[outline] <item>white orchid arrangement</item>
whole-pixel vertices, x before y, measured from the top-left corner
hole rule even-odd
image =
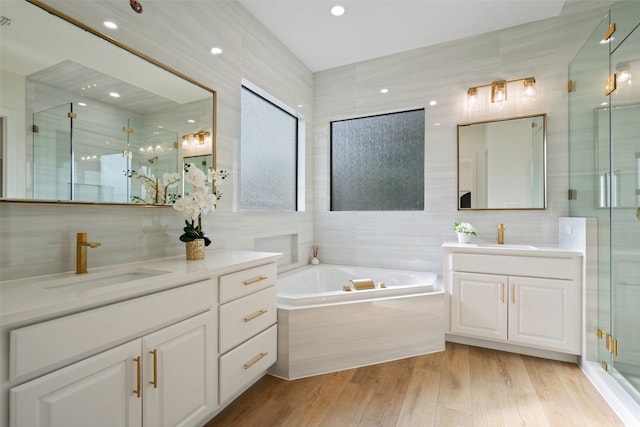
[[[212,242],[202,230],[202,216],[216,210],[216,202],[222,197],[222,193],[217,190],[213,191],[215,183],[224,179],[229,175],[227,171],[222,170],[218,172],[211,167],[206,174],[192,163],[189,163],[184,165],[184,180],[192,186],[190,193],[176,200],[173,206],[176,210],[180,211],[186,219],[185,222],[184,232],[179,239],[184,242],[189,242],[198,239],[204,239],[206,247]],[[207,184],[211,185],[211,192]]]
[[[459,233],[468,234],[470,234],[476,236],[476,230],[474,226],[469,223],[465,222],[457,223],[459,222],[454,222],[453,230]]]
[[[133,170],[127,170],[124,174],[128,177],[135,183],[139,184],[145,189],[143,196],[131,196],[132,201],[136,203],[153,204],[163,204],[172,203],[177,199],[178,195],[174,193],[168,193],[169,190],[177,187],[180,177],[178,173],[163,173],[161,180],[157,177],[149,176],[142,170],[137,171]]]

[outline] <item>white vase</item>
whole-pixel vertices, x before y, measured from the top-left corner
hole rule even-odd
[[[463,232],[458,232],[457,234],[459,243],[469,243],[471,240],[471,234],[461,233]]]
[[[318,258],[317,257],[313,257],[310,262],[311,262],[312,265],[319,265],[320,262]]]

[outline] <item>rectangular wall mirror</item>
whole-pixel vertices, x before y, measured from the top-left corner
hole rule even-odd
[[[3,2],[2,13],[11,23],[0,28],[0,73],[2,92],[1,116],[4,133],[2,163],[3,180],[1,197],[6,200],[54,202],[166,204],[170,199],[153,197],[153,185],[160,186],[169,173],[182,175],[183,158],[196,155],[210,156],[209,164],[215,164],[215,92],[172,69],[37,1]],[[143,176],[151,186],[129,177],[133,171],[135,176]],[[179,196],[183,185],[174,185],[171,189]],[[77,7],[91,7],[91,2]]]
[[[477,209],[544,209],[546,205],[546,114],[463,124],[458,124],[458,210]]]

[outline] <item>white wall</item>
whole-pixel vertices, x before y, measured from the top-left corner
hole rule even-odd
[[[498,222],[506,226],[505,242],[510,243],[550,244],[558,242],[558,218],[568,215],[568,105],[567,92],[568,64],[602,17],[602,11],[555,18],[462,40],[414,50],[321,72],[314,74],[315,96],[314,198],[316,243],[320,246],[320,260],[326,262],[427,270],[441,272],[441,243],[455,238],[452,229],[454,221],[469,221],[478,228],[478,240],[496,242]],[[425,193],[425,210],[421,212],[329,212],[329,121],[421,107],[426,108]],[[547,210],[531,210],[457,211],[456,124],[527,115],[547,113]],[[534,100],[524,101],[522,83],[508,85],[508,102],[491,104],[489,98],[490,88],[481,88],[475,109],[467,108],[467,89],[501,79],[518,79],[535,76],[537,94]],[[379,94],[380,88],[389,88],[388,94]],[[434,107],[428,106],[431,99],[439,103]]]
[[[240,249],[268,248],[270,240],[294,243],[292,263],[303,264],[308,261],[310,244],[319,244],[321,261],[441,271],[440,243],[453,238],[453,220],[471,221],[479,230],[481,240],[494,240],[498,222],[506,223],[506,242],[557,242],[559,216],[568,214],[566,66],[600,18],[598,13],[555,19],[325,71],[314,76],[235,1],[150,3],[162,6],[161,11],[146,7],[143,15],[125,14],[120,22],[120,41],[217,90],[217,123],[218,167],[233,172],[221,189],[224,194],[217,212],[204,219],[204,228],[214,240],[214,249]],[[179,213],[169,208],[151,209],[130,207],[4,204],[0,206],[0,279],[73,270],[75,232],[87,231],[90,239],[102,242],[102,246],[89,252],[89,267],[184,254],[184,247],[178,240],[183,221]],[[426,106],[427,111],[425,212],[328,212],[328,124],[330,120]],[[495,118],[544,112],[548,114],[548,209],[543,211],[457,212],[456,207],[456,124]],[[306,213],[234,213],[234,194],[237,190],[237,148],[240,132],[240,84],[243,77],[288,105],[299,106],[306,119]],[[534,75],[537,80],[538,96],[530,105],[510,101],[503,106],[489,105],[467,112],[465,101],[467,88],[502,78],[519,78]],[[68,14],[85,22],[102,16],[78,17],[73,2],[49,0]],[[207,53],[214,44],[223,48],[224,54],[215,58]],[[391,92],[383,96],[377,90],[387,86]],[[433,97],[440,103],[433,108],[427,105]]]

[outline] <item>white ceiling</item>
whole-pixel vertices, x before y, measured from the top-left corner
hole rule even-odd
[[[313,72],[319,71],[395,53],[463,38],[557,16],[561,13],[566,0],[238,0],[253,15]],[[347,12],[341,17],[333,17],[328,11],[336,4],[343,5]]]

